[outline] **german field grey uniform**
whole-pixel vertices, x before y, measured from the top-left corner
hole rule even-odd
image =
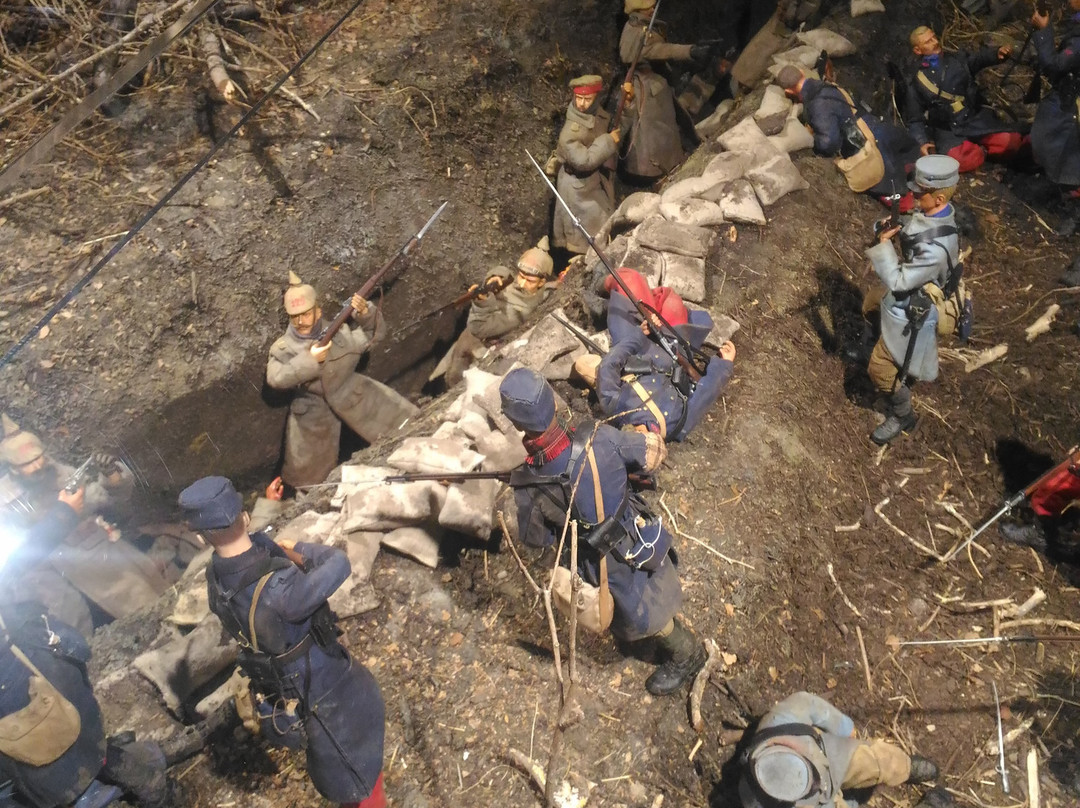
[[[429,382],[442,376],[450,387],[462,378],[463,371],[487,353],[487,341],[495,340],[515,330],[527,322],[536,310],[557,289],[557,283],[550,282],[553,271],[553,261],[548,252],[548,239],[545,235],[536,246],[526,251],[518,260],[516,273],[503,266],[497,266],[490,271],[484,283],[497,279],[501,286],[495,293],[482,295],[474,299],[471,305],[465,330],[429,376]]]
[[[857,739],[853,720],[821,698],[808,692],[797,692],[780,702],[762,718],[752,739],[742,755],[743,769],[738,791],[744,808],[810,808],[815,807],[858,808],[860,802],[843,797],[843,789],[867,789],[879,784],[891,785],[932,780],[939,775],[937,766],[924,757],[910,756],[898,747],[878,739]]]
[[[630,65],[641,50],[633,80],[633,98],[624,108],[629,127],[622,158],[622,168],[627,174],[646,179],[654,179],[665,175],[685,159],[676,113],[674,94],[667,80],[653,69],[652,61],[691,61],[691,50],[697,46],[666,43],[662,24],[656,24],[645,39],[654,4],[651,0],[626,0],[625,9],[629,16],[620,38],[620,58],[624,65]]]
[[[50,612],[88,637],[94,631],[89,601],[113,618],[125,617],[153,604],[170,585],[157,564],[120,535],[116,529],[98,515],[124,504],[132,492],[134,477],[125,464],[101,452],[91,459],[93,471],[80,483],[85,495],[80,515],[56,500],[59,492],[73,479],[75,468],[49,459],[36,435],[21,430],[4,415],[6,437],[0,445],[0,455],[12,468],[0,481],[3,500],[3,518],[8,527],[26,538],[10,560],[0,600],[10,603],[34,601],[44,605]],[[23,475],[19,469],[36,469]]]
[[[877,390],[888,395],[890,411],[885,422],[870,436],[877,444],[885,443],[915,425],[908,380],[934,381],[938,373],[937,337],[942,313],[946,316],[945,326],[956,326],[959,313],[956,300],[949,302],[946,298],[964,294],[956,287],[960,268],[958,235],[952,205],[948,204],[932,217],[916,211],[900,231],[902,255],[898,256],[891,242],[880,242],[867,250],[866,254],[883,286],[883,290],[871,292],[864,303],[864,315],[869,314],[880,299],[881,336],[870,355],[868,373]],[[912,190],[918,193],[954,187],[959,178],[957,161],[944,155],[928,155],[917,160]]]
[[[380,313],[371,306],[359,319],[356,329],[343,324],[334,336],[324,361],[320,362],[310,352],[323,328],[314,289],[292,274],[290,280],[294,282],[285,293],[285,308],[290,317],[316,311],[314,326],[304,335],[293,325],[271,346],[267,367],[267,382],[273,389],[294,391],[287,421],[282,479],[294,487],[322,482],[337,463],[342,422],[369,443],[398,428],[418,411],[417,407],[388,386],[357,372],[356,367],[360,358],[379,338],[384,327]]]
[[[561,162],[556,183],[560,195],[591,235],[595,235],[615,210],[613,177],[618,151],[617,139],[608,132],[611,116],[601,108],[598,99],[587,112],[579,111],[571,99],[564,125],[560,133],[556,152]],[[553,224],[553,246],[562,247],[573,253],[585,254],[588,244],[562,206],[556,205]],[[573,79],[569,84],[575,95],[599,94],[603,86],[602,79],[594,74]]]
[[[624,432],[605,424],[583,426],[573,435],[557,420],[553,390],[539,373],[523,367],[509,372],[499,386],[503,413],[525,433],[526,463],[512,482],[518,513],[518,537],[533,546],[552,546],[569,510],[580,526],[577,574],[591,586],[609,589],[613,605],[609,628],[621,641],[655,640],[664,661],[646,680],[646,688],[655,695],[675,692],[705,664],[704,644],[676,617],[683,596],[668,531],[630,487],[628,472],[656,470],[665,457],[664,442],[658,435]]]

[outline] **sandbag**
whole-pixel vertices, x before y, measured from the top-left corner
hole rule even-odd
[[[663,216],[670,221],[675,223],[700,227],[716,226],[723,223],[724,219],[721,208],[715,203],[699,198],[684,198],[671,202],[662,202],[660,209]]]
[[[174,714],[179,714],[185,701],[200,688],[236,662],[238,646],[235,640],[225,632],[217,617],[212,615],[205,618],[191,633],[176,638],[169,643],[140,655],[133,660],[132,666],[159,689],[166,707]]]
[[[777,54],[773,56],[773,64],[792,64],[801,68],[813,68],[819,58],[821,49],[806,45],[802,45]]]
[[[772,84],[766,87],[760,106],[753,114],[754,120],[759,122],[764,119],[778,114],[787,115],[793,104],[792,100],[787,97],[783,89],[777,85]]]
[[[703,228],[669,222],[661,217],[650,217],[635,230],[635,238],[640,245],[662,252],[669,252],[696,257],[705,257],[708,253],[715,235],[713,231]]]
[[[650,287],[660,286],[664,263],[664,256],[659,252],[647,247],[636,245],[627,252],[622,265],[635,269],[642,275]]]
[[[438,522],[441,527],[482,540],[488,540],[493,529],[493,512],[496,499],[503,486],[499,481],[476,479],[449,486],[445,503],[438,516]]]
[[[638,191],[627,196],[620,204],[613,217],[614,222],[613,226],[619,226],[623,224],[637,224],[656,212],[660,201],[660,195],[650,192]]]
[[[719,137],[719,141],[726,150],[732,152],[742,152],[753,156],[753,163],[762,162],[777,153],[753,118],[747,117],[738,124],[725,132]]]
[[[884,4],[879,0],[851,0],[850,9],[850,13],[853,18],[872,13],[883,13],[885,10]]]
[[[751,182],[745,179],[739,179],[729,184],[724,196],[718,201],[727,220],[736,222],[760,225],[766,224],[766,219]]]
[[[304,542],[320,544],[334,544],[341,536],[340,524],[342,515],[337,512],[319,513],[313,510],[304,512],[288,522],[272,537],[277,541],[287,540],[295,542]]]
[[[676,202],[687,197],[696,197],[712,186],[715,180],[703,176],[698,177],[690,177],[671,184],[665,188],[661,196],[660,204]],[[659,204],[653,211],[662,213]]]
[[[750,167],[751,163],[750,156],[744,152],[725,151],[715,156],[707,165],[702,175],[703,178],[709,178],[718,184],[725,183],[741,178]],[[706,195],[701,198],[711,198]]]
[[[788,118],[783,129],[780,134],[769,137],[769,141],[781,152],[790,153],[804,149],[813,148],[814,140],[812,133],[796,118]]]
[[[439,550],[439,536],[438,529],[433,530],[426,528],[413,526],[396,529],[382,536],[382,545],[410,557],[431,568],[435,568],[438,564]]]
[[[700,139],[704,140],[721,131],[723,128],[727,117],[734,107],[734,101],[731,99],[726,99],[717,106],[715,111],[706,118],[695,124],[695,132]]]
[[[361,484],[346,497],[341,528],[346,534],[357,530],[384,531],[421,523],[433,519],[445,502],[446,488],[437,482],[421,481],[406,483],[382,484]],[[392,470],[387,469],[385,474],[393,474]]]
[[[853,55],[857,49],[852,42],[840,34],[824,28],[819,28],[808,31],[797,33],[796,38],[800,43],[811,47],[819,51],[826,50],[831,58],[838,58]]]
[[[671,288],[686,301],[699,302],[704,300],[706,288],[705,280],[706,276],[706,268],[705,259],[673,254],[666,254],[665,259],[662,284]]]
[[[465,472],[475,470],[483,460],[482,456],[460,443],[448,440],[429,437],[410,437],[404,439],[398,447],[386,460],[388,465],[405,472],[435,473],[440,472]]]
[[[795,190],[808,189],[809,185],[796,168],[788,155],[783,154],[747,172],[746,178],[751,182],[762,206],[772,205],[786,194]]]

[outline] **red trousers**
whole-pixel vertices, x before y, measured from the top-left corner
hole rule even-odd
[[[966,140],[947,153],[960,163],[959,172],[964,173],[973,171],[980,167],[988,157],[995,161],[1005,162],[1015,158],[1024,145],[1025,137],[1015,132],[1004,132],[986,135],[974,141]]]
[[[340,808],[387,808],[387,802],[383,785],[383,775],[381,771],[375,785],[370,795],[362,801],[355,803],[342,804]]]

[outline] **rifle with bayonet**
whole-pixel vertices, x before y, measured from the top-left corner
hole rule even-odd
[[[702,350],[694,347],[674,329],[656,308],[638,299],[615,270],[592,236],[563,198],[531,154],[526,150],[527,156],[570,218],[574,225],[582,234],[609,274],[638,311],[650,332],[656,339],[658,345],[687,376],[690,389],[700,380],[707,370],[709,358]]]
[[[413,324],[436,316],[446,311],[462,308],[479,298],[483,296],[500,292],[513,282],[513,276],[495,275],[488,279],[485,283],[473,286],[467,291],[450,302],[431,310],[419,318]]]
[[[377,286],[384,281],[391,270],[398,264],[400,259],[407,257],[414,249],[419,247],[424,236],[449,203],[445,201],[436,211],[422,228],[414,235],[376,272],[363,284],[356,294],[366,300]],[[316,340],[316,346],[323,347],[328,345],[336,333],[353,313],[351,298],[342,308],[332,322],[322,330]]]
[[[622,83],[620,99],[611,121],[611,127],[609,131],[614,131],[618,130],[625,107],[629,99],[629,94],[626,89],[627,84],[631,86],[639,62],[655,23],[660,5],[660,0],[657,0],[648,25],[639,44],[637,52],[626,73]]]
[[[446,485],[474,480],[498,480],[513,488],[530,486],[538,483],[537,477],[523,465],[508,471],[406,473],[384,477],[372,482],[385,484],[406,483],[428,481],[436,482]],[[636,490],[655,490],[655,480],[651,475],[631,473],[626,478]]]
[[[947,562],[964,550],[980,535],[988,528],[1031,496],[1045,483],[1054,476],[1066,470],[1075,474],[1080,464],[1080,449],[1074,448],[1064,460],[1047,471],[1027,486],[1007,499],[997,512],[981,525],[960,545],[956,549],[945,556],[942,561]]]
[[[956,639],[904,641],[900,643],[900,647],[933,646],[960,647],[972,645],[994,644],[1029,643],[1059,643],[1080,642],[1080,635],[1030,635],[1012,637],[1002,636],[980,637]]]
[[[581,330],[563,318],[558,315],[553,313],[551,316],[582,343],[589,351],[602,357],[608,353],[602,347]]]

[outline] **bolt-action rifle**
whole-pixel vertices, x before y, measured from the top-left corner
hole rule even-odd
[[[996,513],[983,523],[960,545],[942,560],[947,562],[964,550],[980,535],[988,528],[1013,509],[1030,497],[1052,478],[1065,471],[1080,475],[1080,448],[1074,448],[1064,460],[1047,471],[1027,486],[1006,500]]]
[[[709,358],[703,351],[693,346],[675,330],[656,308],[638,299],[614,269],[609,260],[596,244],[595,240],[563,198],[531,154],[526,151],[528,157],[556,198],[601,261],[606,270],[636,308],[660,347],[687,376],[691,390],[706,372]]]
[[[445,201],[436,211],[418,233],[409,238],[403,246],[376,272],[366,281],[356,294],[365,299],[369,297],[372,292],[386,277],[391,270],[398,264],[399,260],[409,255],[414,248],[418,248],[425,234],[450,202]],[[351,300],[345,304],[331,323],[324,328],[317,338],[316,343],[320,348],[329,344],[336,333],[352,314]]]
[[[63,486],[63,490],[69,494],[74,494],[82,485],[84,480],[89,476],[94,458],[92,454],[72,473]]]
[[[582,343],[589,351],[602,357],[608,353],[602,347],[581,330],[563,318],[556,314],[552,314],[551,316]]]
[[[627,71],[624,78],[619,102],[611,121],[611,131],[618,130],[625,107],[629,99],[629,94],[624,87],[632,82],[639,62],[655,23],[661,0],[657,0],[648,25],[640,42],[636,54]]]
[[[902,196],[895,189],[895,184],[892,189],[894,192],[887,197],[889,210],[889,215],[884,219],[879,220],[874,223],[874,244],[876,244],[881,233],[902,225],[900,217],[900,203]]]
[[[475,286],[453,300],[428,312],[420,317],[420,321],[436,316],[445,311],[462,308],[473,301],[485,295],[496,294],[511,284],[513,280],[513,276],[494,276],[486,282]]]
[[[406,473],[384,477],[380,482],[387,484],[432,481],[446,485],[474,480],[494,479],[505,483],[512,488],[525,487],[537,484],[537,476],[523,466],[507,471]],[[651,475],[631,473],[626,476],[633,487],[638,490],[647,489],[652,491],[655,487],[655,480]]]

